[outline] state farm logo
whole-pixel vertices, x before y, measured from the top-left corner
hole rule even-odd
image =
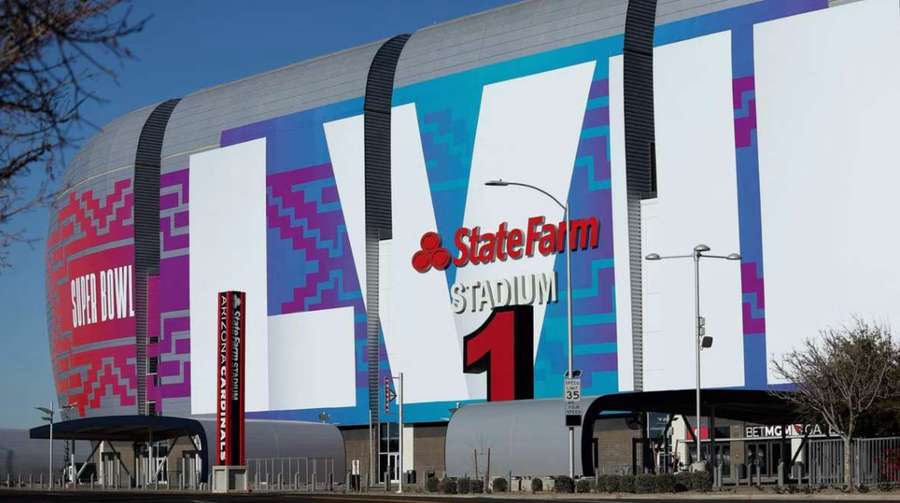
[[[421,249],[414,254],[412,258],[412,265],[415,270],[421,273],[425,273],[433,267],[438,270],[444,270],[449,266],[451,259],[449,251],[445,248],[441,246],[441,237],[435,232],[427,232],[422,237],[420,241]]]
[[[412,255],[412,266],[417,272],[424,273],[431,269],[444,270],[452,263],[457,267],[462,267],[468,264],[484,264],[532,256],[537,252],[544,256],[564,252],[567,244],[574,251],[598,247],[600,224],[598,219],[594,217],[571,220],[569,230],[564,221],[557,224],[545,222],[545,217],[529,217],[525,230],[509,227],[507,222],[500,223],[496,231],[482,233],[480,227],[461,227],[454,234],[455,255],[451,255],[450,251],[441,245],[441,237],[435,232],[425,232],[420,241],[421,248]]]

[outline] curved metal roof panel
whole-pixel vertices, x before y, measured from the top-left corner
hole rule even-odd
[[[175,109],[167,126],[162,153],[162,172],[185,167],[187,155],[219,146],[220,133],[224,130],[329,104],[363,96],[370,63],[381,42],[380,41],[295,64],[268,72],[193,93],[183,98]]]

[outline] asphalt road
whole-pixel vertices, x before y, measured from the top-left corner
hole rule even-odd
[[[203,493],[151,492],[128,492],[78,491],[58,492],[11,490],[0,489],[0,502],[27,502],[31,503],[50,502],[140,502],[169,503],[266,502],[350,503],[369,501],[377,503],[446,503],[454,501],[477,502],[517,501],[540,502],[590,502],[607,501],[599,497],[591,498],[582,498],[575,495],[542,498],[530,496],[520,499],[512,495],[493,497],[479,497],[469,496],[449,497],[425,494],[399,496],[395,495],[377,494],[354,495],[290,494],[257,493],[251,494],[216,495]],[[615,499],[615,501],[647,502],[652,501],[701,501],[705,503],[731,503],[748,500],[736,494],[720,499],[711,494],[695,498],[660,495],[656,498]],[[809,498],[791,498],[777,499],[773,494],[763,498],[756,494],[754,501],[762,500],[773,503],[782,502],[841,500],[840,496]],[[899,502],[900,498],[895,495],[890,499],[880,500],[877,496],[869,494],[860,498],[846,498],[851,501],[888,501]]]

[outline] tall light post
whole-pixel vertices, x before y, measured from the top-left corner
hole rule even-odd
[[[571,254],[570,217],[568,205],[563,203],[547,191],[536,186],[521,182],[505,181],[501,179],[486,181],[485,186],[494,187],[500,187],[515,186],[528,188],[537,191],[550,199],[564,211],[564,217],[566,228],[566,244],[565,249],[567,296],[567,369],[566,378],[573,378],[573,315],[571,267]],[[569,476],[574,478],[574,426],[568,426],[569,444]]]
[[[55,409],[53,401],[51,400],[49,408],[43,407],[35,407],[36,410],[46,415],[42,417],[42,419],[49,422],[49,474],[49,490],[53,490],[53,472],[52,468],[53,450],[53,429]]]
[[[696,429],[694,434],[696,445],[697,461],[702,461],[700,426],[701,408],[700,404],[701,386],[701,374],[700,357],[701,347],[708,348],[712,346],[712,337],[705,336],[705,324],[700,315],[699,263],[701,258],[707,258],[729,260],[741,260],[741,255],[737,253],[732,253],[726,256],[705,254],[711,250],[706,244],[698,244],[693,249],[692,254],[663,256],[656,253],[650,253],[644,258],[649,261],[656,261],[670,259],[693,258],[694,266],[694,313],[695,345],[696,349],[695,358],[696,370],[695,421]]]
[[[49,407],[36,407],[34,408],[45,415],[41,418],[49,423],[49,465],[48,469],[49,481],[49,489],[53,490],[53,472],[52,468],[53,452],[53,430],[55,414],[56,410],[55,409],[54,402],[51,400]],[[64,412],[75,407],[75,403],[71,403],[61,406]]]

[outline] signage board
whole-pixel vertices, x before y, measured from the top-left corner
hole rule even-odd
[[[219,293],[217,306],[218,314],[216,354],[217,368],[216,380],[217,386],[217,421],[216,464],[226,466],[241,466],[245,464],[244,397],[244,373],[246,296],[244,292],[228,291]]]
[[[580,426],[582,414],[581,405],[581,381],[579,377],[574,378],[565,378],[564,383],[566,426]]]
[[[396,394],[391,387],[392,381],[391,377],[387,376],[384,379],[384,410],[385,414],[389,413],[390,403],[396,399]]]

